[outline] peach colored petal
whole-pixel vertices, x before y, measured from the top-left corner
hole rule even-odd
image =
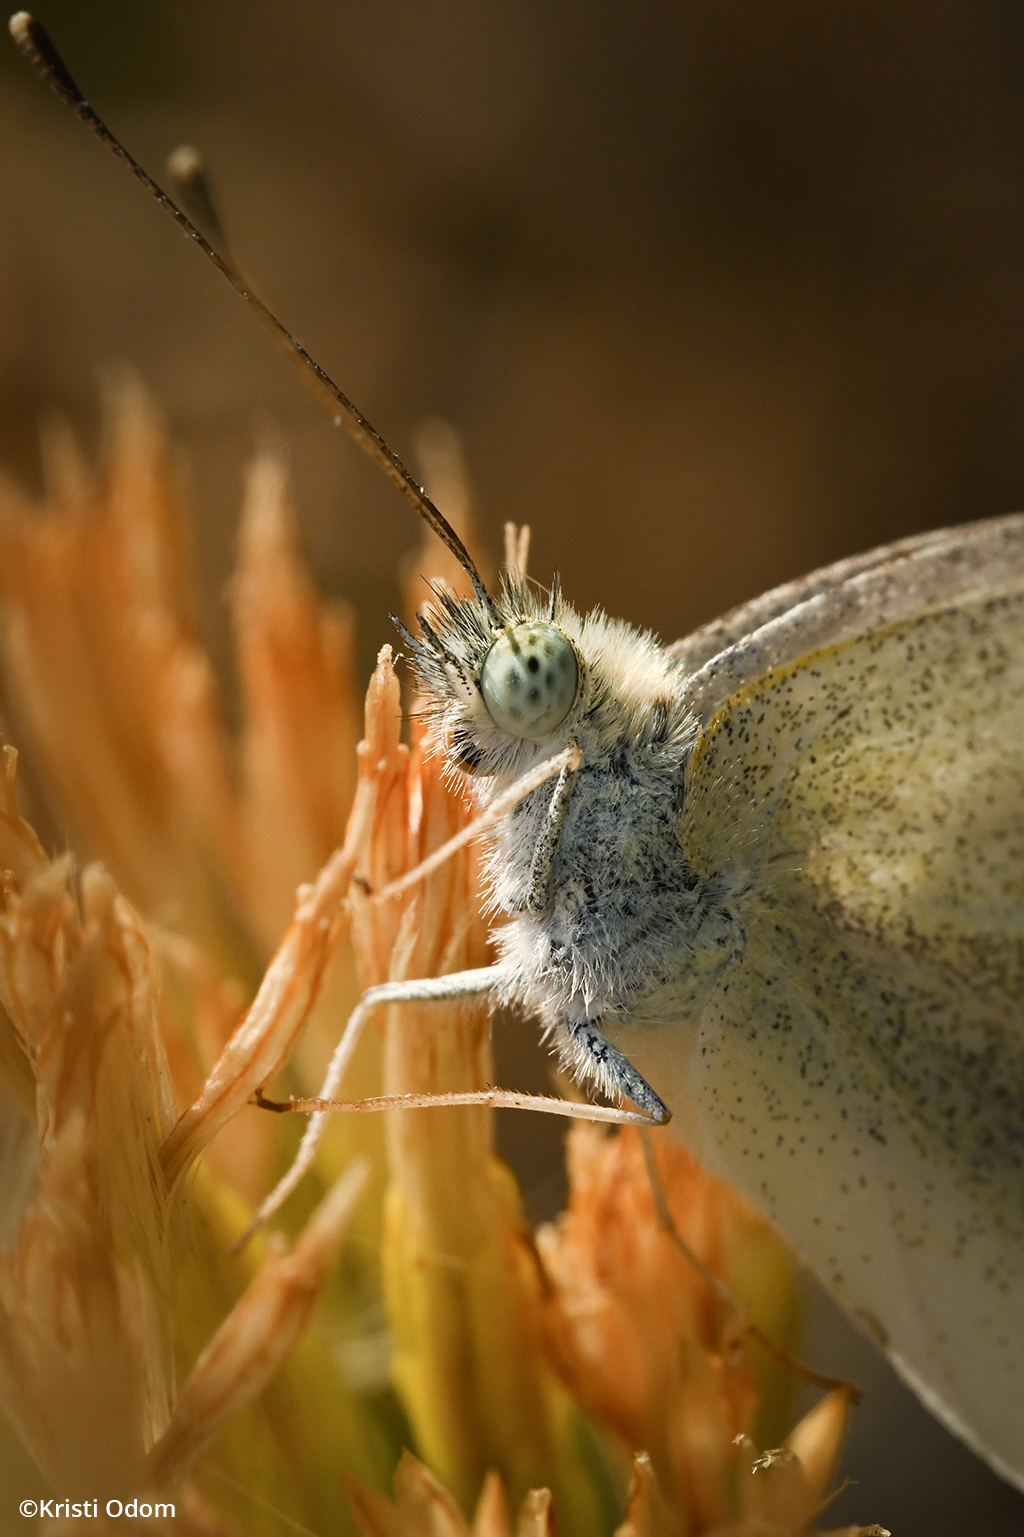
[[[93,491],[66,434],[51,434],[47,459],[52,489],[42,518],[19,495],[0,485],[0,586],[4,598],[2,642],[16,725],[82,848],[101,852],[121,884],[148,913],[169,917],[237,952],[232,893],[241,878],[241,847],[233,801],[227,740],[208,661],[192,636],[187,612],[182,498],[154,408],[135,381],[123,376],[107,398],[107,464],[98,490]]]
[[[355,789],[357,711],[352,689],[352,616],[346,608],[321,604],[295,554],[293,516],[286,500],[284,470],[276,459],[264,455],[250,469],[239,539],[239,568],[231,586],[237,653],[244,703],[244,728],[241,749],[244,829],[248,854],[248,906],[267,945],[273,944],[290,915],[297,885],[310,880],[343,839]]]
[[[155,979],[150,950],[141,920],[100,868],[92,865],[81,874],[82,928],[77,950],[69,966],[60,1010],[40,1047],[36,1065],[40,1140],[43,1151],[71,1114],[83,1115],[88,1129],[87,1170],[116,1248],[135,1252],[157,1277],[172,1260],[174,1224],[157,1152],[173,1121],[173,1104],[163,1044],[159,1032]]]
[[[224,1047],[195,1102],[181,1115],[162,1152],[167,1179],[173,1185],[223,1125],[247,1103],[255,1090],[266,1085],[291,1054],[321,992],[326,972],[347,928],[350,912],[345,900],[354,876],[361,873],[368,849],[374,848],[376,829],[387,822],[387,803],[399,785],[409,757],[396,738],[400,721],[398,686],[390,664],[390,647],[384,647],[368,691],[365,710],[366,734],[358,749],[358,783],[345,843],[329,860],[311,887],[301,888],[295,915],[267,970],[252,1005]]]
[[[159,1313],[181,1234],[176,1207],[168,1201],[157,1153],[172,1117],[169,1079],[158,1029],[151,956],[141,922],[98,866],[82,872],[80,913],[69,888],[70,866],[67,860],[30,867],[23,886],[8,885],[0,918],[0,991],[18,1030],[36,1079],[39,1173],[12,1252],[0,1255],[0,1393],[25,1443],[58,1492],[91,1489],[119,1497],[144,1486],[144,1451],[168,1420],[167,1333]]]
[[[361,1537],[470,1537],[465,1518],[451,1495],[439,1480],[409,1452],[404,1451],[394,1475],[394,1498],[393,1502],[358,1480],[349,1477],[344,1480],[354,1518]]]
[[[293,1051],[297,1037],[306,1024],[348,923],[344,899],[352,878],[356,853],[348,844],[332,857],[311,888],[303,888],[292,922],[266,972],[253,1003],[219,1055],[198,1097],[179,1119],[161,1151],[168,1185],[173,1185],[220,1129],[248,1102],[255,1091],[267,1084]]]
[[[549,1283],[539,1318],[551,1359],[580,1402],[619,1438],[624,1451],[646,1450],[666,1501],[684,1529],[701,1530],[724,1523],[731,1513],[735,1437],[750,1427],[758,1402],[758,1385],[740,1322],[660,1228],[639,1140],[631,1130],[609,1138],[595,1127],[579,1126],[569,1138],[570,1203],[559,1224],[542,1229],[536,1239]],[[791,1269],[770,1229],[726,1186],[709,1176],[672,1138],[655,1139],[661,1180],[678,1232],[709,1269],[726,1280],[763,1272],[778,1285]]]
[[[616,1530],[615,1537],[689,1537],[691,1530],[683,1510],[670,1507],[660,1486],[648,1453],[638,1453],[634,1458],[623,1521]]]
[[[432,498],[469,550],[485,582],[489,584],[493,575],[493,566],[487,553],[479,551],[474,542],[473,501],[469,475],[459,435],[449,422],[439,417],[422,422],[416,433],[415,448],[424,484]],[[400,568],[407,618],[411,620],[430,595],[424,574],[461,594],[470,592],[470,584],[459,562],[426,526],[422,524],[420,546],[403,560]]]
[[[825,1395],[803,1418],[786,1437],[785,1445],[798,1457],[805,1478],[813,1509],[817,1509],[828,1495],[835,1473],[846,1432],[854,1389],[845,1385]]]
[[[288,1252],[273,1252],[199,1358],[177,1399],[165,1432],[151,1450],[149,1462],[151,1478],[157,1488],[179,1481],[221,1426],[260,1391],[285,1360],[306,1327],[335,1260],[346,1227],[367,1175],[365,1164],[353,1164],[321,1202]]]
[[[472,1520],[472,1537],[513,1537],[511,1518],[504,1484],[499,1474],[492,1468],[485,1476]]]
[[[546,1488],[531,1490],[521,1503],[516,1522],[515,1537],[556,1537],[557,1529],[551,1492]]]
[[[34,1199],[22,1223],[16,1253],[0,1255],[0,1393],[9,1416],[56,1493],[82,1498],[81,1491],[120,1497],[145,1487],[146,1431],[161,1428],[167,1411],[159,1374],[153,1375],[154,1307],[144,1273],[115,1251],[84,1172],[86,1136],[83,1116],[75,1114],[52,1145],[39,1174]]]

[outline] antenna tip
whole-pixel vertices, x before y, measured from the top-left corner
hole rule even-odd
[[[20,48],[24,48],[31,39],[31,30],[34,25],[34,19],[28,11],[19,11],[11,16],[9,22],[9,31],[14,41]]]
[[[198,227],[206,233],[227,262],[227,243],[222,223],[206,174],[202,153],[194,146],[183,143],[173,151],[167,161],[167,170],[177,197]]]
[[[167,163],[168,172],[173,179],[188,182],[203,176],[205,171],[202,155],[195,146],[184,144],[177,147],[168,158]]]
[[[9,31],[19,49],[50,87],[81,115],[85,102],[43,25],[28,11],[19,11],[9,19]]]

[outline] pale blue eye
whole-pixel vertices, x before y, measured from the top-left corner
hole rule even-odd
[[[566,720],[576,699],[579,681],[579,668],[574,648],[566,636],[552,624],[543,622],[523,622],[513,627],[495,641],[485,657],[480,677],[481,690],[487,710],[496,725],[512,737],[527,740],[540,740],[550,735]]]

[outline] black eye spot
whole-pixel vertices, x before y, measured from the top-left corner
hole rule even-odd
[[[540,661],[536,655],[531,655],[528,660],[527,665],[530,672],[536,674],[540,668]]]

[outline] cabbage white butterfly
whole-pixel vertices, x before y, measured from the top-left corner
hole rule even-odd
[[[493,872],[498,899],[512,915],[497,970],[441,985],[494,991],[538,1012],[570,1061],[661,1119],[667,1102],[706,1155],[763,1206],[852,1313],[872,1329],[932,1408],[1011,1479],[1024,1487],[1024,1118],[1021,1029],[1024,809],[1021,519],[1008,519],[918,539],[854,560],[767,596],[670,649],[600,615],[581,619],[556,593],[542,604],[513,574],[500,593],[445,605],[412,644],[455,767],[471,775],[486,798],[566,748],[581,755],[524,802],[499,834]],[[455,536],[360,418],[362,439],[474,573]],[[21,38],[45,53],[38,30],[21,17]]]
[[[490,876],[503,913],[494,989],[539,1016],[567,1064],[663,1120],[662,1095],[679,1117],[688,1143],[768,1214],[852,1316],[870,1331],[932,1410],[1014,1482],[1024,1483],[1024,733],[1024,516],[925,535],[835,566],[761,598],[669,649],[601,614],[581,618],[555,592],[546,604],[513,579],[490,608],[485,601],[444,599],[413,644],[421,679],[435,702],[451,765],[484,781],[484,800],[543,759],[577,746],[582,763],[524,801],[499,834]]]

